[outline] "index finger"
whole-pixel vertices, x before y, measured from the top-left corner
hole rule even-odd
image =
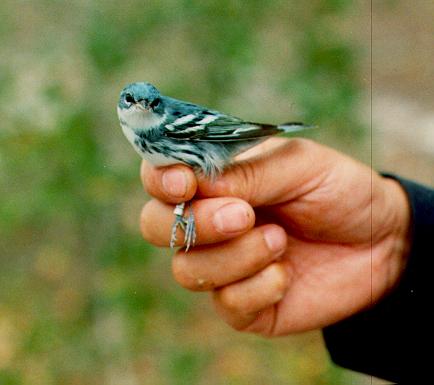
[[[163,167],[156,167],[145,161],[143,161],[141,167],[141,177],[145,190],[152,196],[162,201],[175,204],[187,201],[192,199],[196,192],[197,186],[197,179],[192,169],[184,165],[179,164]]]

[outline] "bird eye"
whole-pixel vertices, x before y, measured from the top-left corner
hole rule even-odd
[[[160,103],[160,99],[158,98],[154,99],[150,104],[150,107],[153,108],[157,107],[159,104]]]
[[[131,104],[135,102],[134,97],[133,99],[132,95],[128,94],[125,95],[125,100],[126,102]]]

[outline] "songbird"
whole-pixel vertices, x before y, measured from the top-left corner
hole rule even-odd
[[[270,136],[281,133],[291,133],[303,130],[311,127],[298,122],[293,122],[276,125],[251,122],[198,105],[162,95],[152,84],[145,82],[136,82],[128,85],[121,91],[117,109],[121,127],[126,137],[141,157],[156,166],[165,166],[180,163],[190,166],[194,171],[212,179],[219,175],[231,162],[234,156],[265,140]],[[176,234],[178,226],[184,231],[184,244],[187,250],[195,244],[196,234],[194,215],[190,200],[188,217],[184,218],[185,202],[176,205],[174,210],[175,218],[171,234],[170,247],[174,247],[177,239]]]

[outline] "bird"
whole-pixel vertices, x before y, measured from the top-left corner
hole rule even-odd
[[[184,164],[192,168],[195,172],[213,180],[231,164],[235,156],[265,140],[269,137],[281,133],[292,133],[314,127],[298,122],[290,122],[277,125],[252,122],[199,105],[162,95],[156,87],[147,82],[134,82],[125,86],[120,93],[117,109],[120,125],[125,136],[142,158],[157,167],[179,164]],[[177,241],[177,228],[184,230],[184,245],[187,252],[196,242],[196,227],[191,201],[179,203],[174,210],[175,219],[172,227],[169,247],[173,248]],[[190,213],[185,217],[186,204]]]

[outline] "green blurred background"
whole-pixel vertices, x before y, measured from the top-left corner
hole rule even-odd
[[[22,1],[2,0],[0,7],[0,319],[0,385],[165,384],[369,384],[370,378],[335,367],[329,361],[319,331],[271,340],[234,332],[216,317],[206,294],[191,294],[176,285],[170,273],[170,252],[146,245],[139,232],[138,217],[146,197],[138,177],[140,160],[120,132],[115,109],[120,89],[129,81],[148,80],[168,95],[202,104],[248,119],[275,122],[301,120],[322,126],[311,136],[369,163],[371,159],[370,101],[370,9],[367,1],[336,0],[320,1],[240,1],[218,0],[112,1],[58,0]],[[387,1],[378,6],[378,15],[407,14],[402,1]],[[377,163],[395,165],[393,154],[385,160],[376,156]]]

